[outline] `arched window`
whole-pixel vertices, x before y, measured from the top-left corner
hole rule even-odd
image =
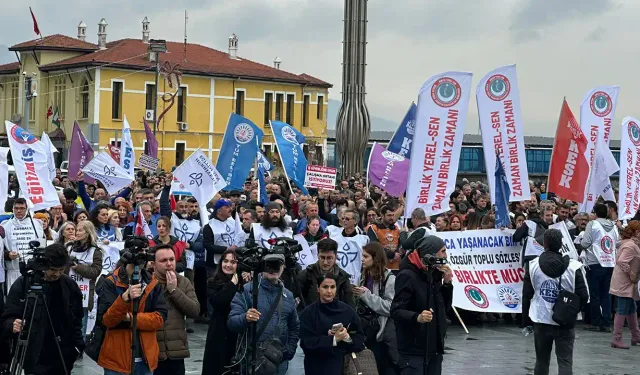
[[[87,80],[85,79],[82,84],[80,93],[81,103],[81,118],[84,119],[88,119],[89,115],[89,85]]]

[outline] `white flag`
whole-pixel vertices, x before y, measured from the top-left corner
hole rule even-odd
[[[16,174],[22,192],[29,203],[29,208],[35,211],[46,209],[60,204],[59,198],[56,190],[49,176],[48,160],[50,153],[50,149],[44,143],[39,141],[35,136],[29,133],[20,127],[6,120],[5,125],[11,151]]]
[[[415,209],[420,208],[424,209],[427,215],[435,215],[449,210],[449,195],[454,191],[464,130],[466,124],[472,77],[472,73],[456,72],[446,72],[431,77],[425,82],[420,91],[417,106],[416,124],[411,152],[411,160],[406,197],[406,217]]]
[[[640,208],[640,120],[630,117],[624,117],[622,124],[622,130],[620,156],[619,202],[618,209],[618,216],[619,220],[630,219],[634,217],[636,213]]]
[[[4,211],[4,207],[8,197],[8,180],[9,182],[8,171],[7,156],[10,149],[4,147],[0,147],[0,210]]]
[[[521,201],[530,200],[529,180],[524,141],[524,123],[521,110],[517,77],[515,64],[493,70],[483,77],[476,88],[476,95],[483,145],[485,161],[487,171],[495,171],[496,153],[500,153],[500,158],[504,167],[511,192],[508,201]],[[492,172],[487,174],[492,203],[496,202],[495,191],[495,176]]]
[[[304,270],[308,266],[317,262],[317,255],[314,255],[308,243],[304,237],[300,234],[294,236],[294,238],[302,248],[302,250],[296,254],[297,262]]]
[[[44,132],[43,132],[41,140],[49,150],[48,155],[47,153],[48,158],[47,163],[48,161],[49,176],[52,181],[56,177],[56,173],[55,160],[54,153],[58,151],[53,145],[48,135]]]
[[[131,176],[135,178],[134,171],[134,166],[136,161],[136,157],[133,142],[131,136],[130,126],[125,115],[123,121],[123,125],[121,141],[120,154],[120,166]]]
[[[602,184],[598,177],[596,177],[595,170],[596,149],[600,138],[604,141],[604,144],[608,150],[612,127],[612,122],[615,114],[619,93],[619,86],[601,86],[593,89],[586,93],[581,104],[580,113],[580,125],[582,130],[588,141],[587,147],[585,155],[589,164],[591,174],[585,190],[585,199],[579,207],[580,212],[591,212],[596,200],[601,193],[602,188],[606,189],[610,184],[607,174],[607,181],[604,186],[595,184]]]
[[[210,159],[199,149],[193,153],[178,167],[174,170],[173,175],[177,180],[181,182],[185,190],[191,193],[198,202],[201,209],[201,221],[207,219],[203,213],[202,208],[221,190],[228,185],[223,177],[212,164]]]
[[[134,178],[128,174],[126,170],[119,166],[107,152],[102,151],[92,159],[82,170],[86,175],[102,182],[102,183],[109,194],[114,194],[116,193],[133,182]]]

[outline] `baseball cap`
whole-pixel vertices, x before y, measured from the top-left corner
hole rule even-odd
[[[230,202],[223,199],[221,199],[216,202],[214,207],[214,211],[216,211],[223,207],[231,207],[233,204]]]

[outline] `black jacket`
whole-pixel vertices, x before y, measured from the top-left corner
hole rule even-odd
[[[82,335],[82,320],[84,314],[82,304],[82,294],[76,282],[67,275],[62,275],[56,283],[45,283],[45,294],[56,334],[60,339],[60,345],[66,368],[70,373],[79,354],[85,347]],[[24,362],[24,370],[30,374],[64,374],[55,343],[53,335],[50,330],[45,308],[41,305],[36,312],[30,332],[31,337],[26,358]],[[23,295],[24,277],[19,277],[12,286],[7,297],[4,311],[0,319],[3,339],[17,339],[18,335],[13,333],[13,322],[17,319],[23,319],[24,307],[24,302],[20,300]],[[31,302],[27,309],[26,320],[30,320],[34,305]]]
[[[395,295],[391,307],[391,317],[395,322],[398,347],[398,352],[402,355],[424,356],[427,350],[427,340],[428,342],[428,354],[444,354],[444,340],[447,328],[446,313],[446,307],[451,305],[453,289],[452,284],[442,284],[442,273],[438,271],[433,271],[433,283],[429,283],[427,274],[419,269],[410,262],[408,258],[401,260],[400,269],[395,281]],[[417,318],[422,311],[433,309],[433,320],[429,323],[418,323]]]
[[[537,224],[537,226],[534,239],[541,244],[544,242],[543,237],[549,225],[540,218],[532,218],[531,221]],[[520,228],[516,229],[512,237],[515,242],[519,242],[525,240],[528,236],[529,227],[527,225],[525,221]],[[526,249],[526,241],[522,248],[521,257],[523,264],[535,258],[535,256],[531,256],[525,257]]]
[[[235,355],[236,347],[237,334],[230,331],[227,327],[227,323],[231,307],[231,302],[236,293],[241,289],[242,285],[240,282],[236,285],[230,281],[224,282],[212,279],[208,281],[207,291],[209,304],[212,308],[212,313],[210,318],[203,359],[202,375],[219,375],[226,372],[225,366],[229,365],[232,357]],[[239,274],[237,279],[242,280]]]
[[[298,311],[302,311],[306,307],[319,300],[319,296],[317,291],[318,285],[317,278],[324,274],[316,262],[315,264],[310,265],[304,270],[298,274],[298,278],[301,291],[301,295],[294,297],[299,297],[303,300],[298,306]],[[354,299],[352,288],[350,281],[350,275],[336,265],[337,272],[336,274],[338,278],[336,288],[336,299],[345,303],[355,309],[356,305]]]
[[[214,257],[214,254],[221,255],[227,250],[227,246],[215,245],[215,236],[211,227],[208,223],[203,228],[203,245],[205,250],[206,258],[205,260],[207,267],[215,267],[216,265]],[[214,214],[213,219],[219,220]]]
[[[563,257],[561,253],[549,251],[545,251],[539,257],[539,261],[540,270],[546,275],[552,278],[559,278],[567,269],[569,265],[570,259],[567,255]],[[575,289],[574,293],[580,297],[581,301],[581,311],[585,310],[589,297],[589,293],[581,268],[575,272]],[[530,300],[534,297],[535,290],[530,277],[529,268],[526,266],[523,289],[523,298]]]

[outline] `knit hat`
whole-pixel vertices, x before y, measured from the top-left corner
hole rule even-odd
[[[35,219],[44,220],[49,220],[49,216],[47,214],[41,213],[37,213],[33,216]]]
[[[265,207],[265,212],[267,212],[268,214],[269,211],[277,209],[277,210],[281,210],[282,208],[280,204],[272,201],[273,202],[269,202]]]
[[[233,204],[229,201],[223,199],[219,199],[215,204],[214,209],[214,211],[218,211],[220,208],[225,207],[231,207]]]
[[[431,236],[424,237],[418,240],[415,245],[415,249],[419,252],[421,258],[426,255],[431,254],[435,254],[439,251],[445,246],[445,242],[440,238],[436,236],[430,235]]]
[[[544,234],[544,246],[545,250],[556,252],[559,252],[563,245],[562,240],[563,242],[563,237],[562,232],[556,229],[548,229]]]

